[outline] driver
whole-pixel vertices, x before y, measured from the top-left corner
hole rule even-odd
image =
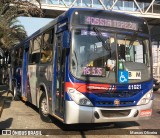
[[[116,61],[111,59],[108,59],[107,62],[107,66],[109,70],[110,71],[114,71],[115,65],[116,65]]]

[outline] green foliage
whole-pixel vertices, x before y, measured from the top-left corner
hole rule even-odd
[[[19,24],[16,18],[20,16],[43,16],[42,11],[40,7],[40,5],[39,0],[34,0],[35,5],[27,1],[21,0],[0,0],[0,47],[2,48],[9,49],[16,45],[26,38],[26,36],[27,36],[23,26]],[[39,6],[37,6],[38,4]]]

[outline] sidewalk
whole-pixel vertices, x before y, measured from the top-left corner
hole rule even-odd
[[[11,97],[12,97],[12,94],[8,91],[8,87],[5,85],[0,85],[0,118],[1,116],[3,111],[5,100],[6,100]]]

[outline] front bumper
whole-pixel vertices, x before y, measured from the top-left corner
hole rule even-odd
[[[153,100],[151,100],[148,104],[139,106],[125,107],[118,107],[112,108],[104,107],[106,108],[98,107],[93,107],[81,106],[77,105],[74,101],[66,101],[66,105],[65,122],[67,124],[84,123],[96,123],[113,122],[131,121],[141,120],[144,119],[148,119],[151,117],[149,116],[140,116],[140,112],[143,110],[153,109],[152,108]],[[112,113],[116,112],[119,110],[123,112],[124,111],[129,111],[129,113],[128,115],[113,117],[114,116],[106,117],[102,111],[107,113],[107,111],[112,111]]]

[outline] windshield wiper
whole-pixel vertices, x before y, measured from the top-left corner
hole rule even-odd
[[[77,68],[78,66],[78,61],[77,56],[75,50],[74,52],[75,57],[77,64]]]
[[[94,26],[93,31],[96,32],[97,36],[96,36],[98,40],[102,42],[102,46],[104,47],[106,51],[111,51],[111,49],[110,44],[106,43],[108,42],[106,41],[102,38],[102,33],[95,27]]]

